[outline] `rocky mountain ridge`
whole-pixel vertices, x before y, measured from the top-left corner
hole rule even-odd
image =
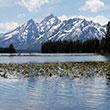
[[[0,47],[8,47],[10,44],[11,43],[14,45],[17,50],[25,50],[36,51],[40,51],[42,44],[50,40],[58,41],[59,40],[71,40],[73,41],[80,40],[84,41],[89,39],[93,39],[95,38],[101,40],[105,35],[105,27],[104,27],[97,23],[95,23],[92,21],[88,21],[84,19],[79,18],[75,18],[63,21],[62,21],[52,14],[50,14],[50,15],[46,17],[39,23],[35,23],[33,19],[31,19],[22,25],[13,30],[9,32],[4,34],[0,34]]]

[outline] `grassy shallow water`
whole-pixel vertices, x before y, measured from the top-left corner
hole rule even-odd
[[[109,77],[110,69],[110,62],[75,62],[77,63],[73,62],[62,63],[58,62],[59,63],[31,63],[33,64],[25,63],[20,64],[16,63],[2,64],[0,64],[0,77],[12,79],[15,78],[22,78],[37,77],[46,76],[50,77],[55,75],[59,77],[64,77],[79,78],[83,77],[87,78],[94,77],[106,77],[108,75]]]
[[[99,110],[107,110],[110,104],[110,80],[106,79],[110,72],[110,62],[108,61],[106,62],[67,62],[63,63],[59,62],[55,63],[0,63],[0,110],[53,110],[94,110],[92,109]]]

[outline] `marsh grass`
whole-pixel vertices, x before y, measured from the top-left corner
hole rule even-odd
[[[68,63],[64,62],[66,63],[61,63],[57,62],[59,63],[37,63],[33,64],[25,63],[21,64],[15,63],[4,64],[0,64],[0,77],[9,78],[19,78],[23,77],[24,78],[35,77],[46,76],[51,77],[55,75],[57,75],[59,77],[66,77],[79,78],[83,77],[87,78],[96,77],[106,77],[108,75],[109,77],[110,71],[110,62],[80,62],[76,63],[70,62]]]

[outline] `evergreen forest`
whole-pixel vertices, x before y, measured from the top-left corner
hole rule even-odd
[[[8,48],[0,48],[0,53],[11,53],[9,54],[13,53],[16,53],[16,51],[13,45],[14,44],[10,44]]]

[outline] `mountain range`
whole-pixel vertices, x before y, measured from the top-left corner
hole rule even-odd
[[[17,50],[21,50],[36,51],[40,52],[42,44],[50,40],[58,41],[59,40],[66,40],[70,41],[71,40],[73,41],[80,40],[84,41],[90,39],[97,39],[101,40],[105,35],[105,29],[106,27],[92,21],[88,21],[85,19],[78,18],[74,18],[62,21],[52,14],[50,14],[50,15],[44,18],[40,23],[36,23],[33,19],[31,19],[25,23],[13,30],[9,32],[0,34],[0,47],[7,47],[12,43]]]

